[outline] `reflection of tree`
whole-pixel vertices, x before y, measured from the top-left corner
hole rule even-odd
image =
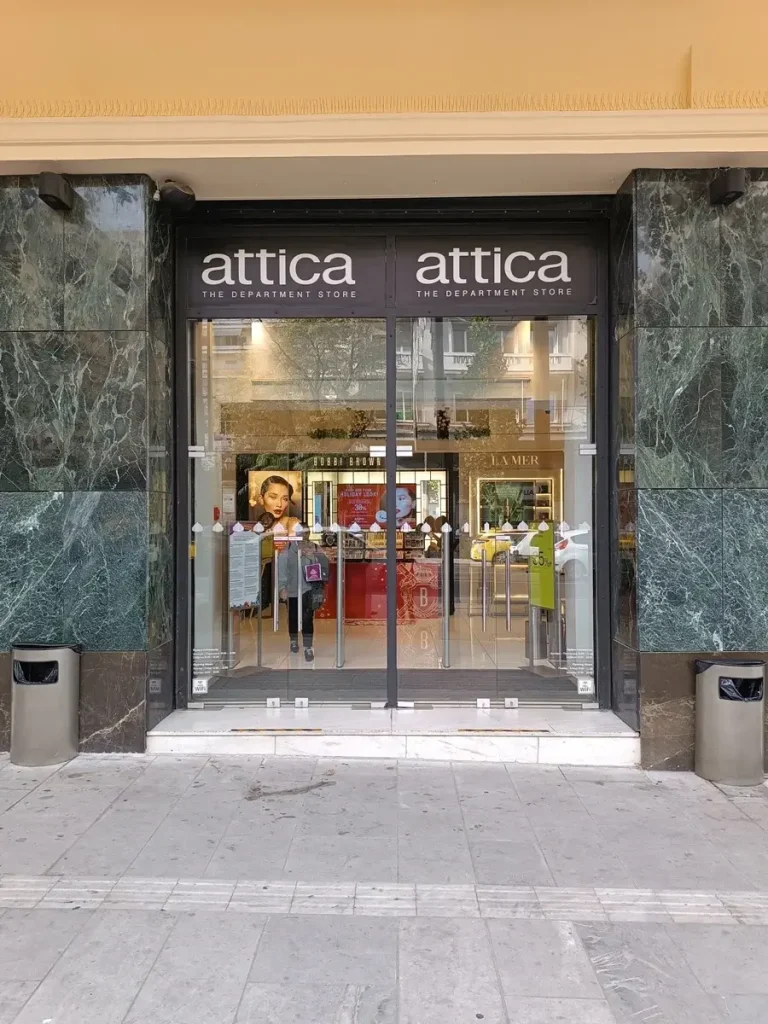
[[[385,333],[379,323],[357,318],[341,318],[327,319],[297,318],[263,323],[270,337],[273,365],[282,379],[297,382],[304,397],[316,400],[353,398],[359,391],[360,381],[365,378],[383,378],[385,365]]]
[[[476,401],[483,399],[485,407],[473,415],[473,423],[456,428],[456,438],[479,438],[499,434],[503,435],[508,442],[510,438],[519,437],[525,425],[509,386],[503,387],[504,396],[489,397],[489,383],[509,381],[504,354],[504,338],[507,326],[487,317],[474,317],[467,323],[467,349],[475,354],[468,372],[470,389],[469,393]]]
[[[479,383],[504,379],[506,370],[503,353],[503,330],[497,322],[487,317],[474,317],[467,323],[467,349],[475,354],[469,372],[470,377]]]

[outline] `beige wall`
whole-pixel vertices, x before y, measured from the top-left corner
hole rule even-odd
[[[552,0],[545,4],[506,0],[389,0],[385,3],[335,0],[323,5],[314,0],[214,4],[191,0],[177,6],[141,0],[117,7],[87,0],[68,5],[55,0],[5,0],[0,6],[3,59],[0,65],[0,117],[320,113],[395,111],[601,110],[768,106],[768,64],[764,51],[768,30],[768,4],[763,0],[745,0],[736,6],[717,0]]]

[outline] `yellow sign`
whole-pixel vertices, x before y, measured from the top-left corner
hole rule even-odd
[[[533,606],[551,610],[555,608],[555,576],[554,553],[554,534],[552,529],[537,533],[530,545],[534,553],[529,558],[530,602]]]

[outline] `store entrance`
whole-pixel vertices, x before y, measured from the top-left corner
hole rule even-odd
[[[190,543],[193,695],[217,702],[309,699],[313,702],[369,703],[472,701],[584,701],[594,693],[593,554],[594,320],[588,317],[463,317],[442,318],[362,318],[218,319],[191,323]]]

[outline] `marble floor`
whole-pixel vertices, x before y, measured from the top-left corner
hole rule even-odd
[[[452,668],[472,669],[521,668],[526,667],[524,622],[514,619],[510,633],[505,630],[505,621],[490,616],[483,631],[481,616],[457,614],[450,621],[450,659]],[[442,619],[424,619],[417,622],[397,624],[398,666],[409,669],[439,669],[443,663]],[[345,667],[351,669],[385,667],[386,622],[349,620],[345,623],[344,638]],[[262,618],[262,664],[273,669],[303,667],[303,658],[290,655],[285,623],[281,621],[279,631],[275,633],[272,618]],[[336,619],[316,619],[315,624],[314,645],[317,668],[334,668],[336,663]],[[240,638],[239,665],[256,665],[258,618],[245,619]]]
[[[449,707],[378,709],[367,706],[323,706],[267,708],[263,706],[208,703],[204,708],[174,711],[148,734],[147,745],[149,753],[274,754],[365,758],[386,757],[421,760],[465,760],[539,763],[632,766],[639,762],[639,736],[610,711],[584,709],[575,705],[508,708]]]
[[[532,664],[527,656],[525,615],[516,610],[507,632],[505,616],[492,608],[485,625],[477,610],[459,606],[450,620],[447,665],[442,620],[437,618],[397,624],[397,653],[402,695],[407,699],[451,699],[472,700],[485,695],[495,700],[511,696],[526,700],[578,701],[576,664],[557,669],[560,660],[543,657]],[[209,677],[209,691],[222,700],[245,700],[274,695],[288,698],[303,690],[327,700],[379,700],[386,695],[386,622],[349,620],[344,623],[342,665],[339,670],[336,619],[316,619],[313,640],[314,660],[308,664],[302,651],[291,654],[283,606],[277,632],[271,617],[243,617],[239,625],[232,670]]]
[[[639,1024],[768,1024],[768,978],[764,965],[768,931],[768,788],[725,789],[683,773],[527,765],[179,756],[82,756],[66,766],[20,769],[0,754],[0,1024],[469,1024]]]

